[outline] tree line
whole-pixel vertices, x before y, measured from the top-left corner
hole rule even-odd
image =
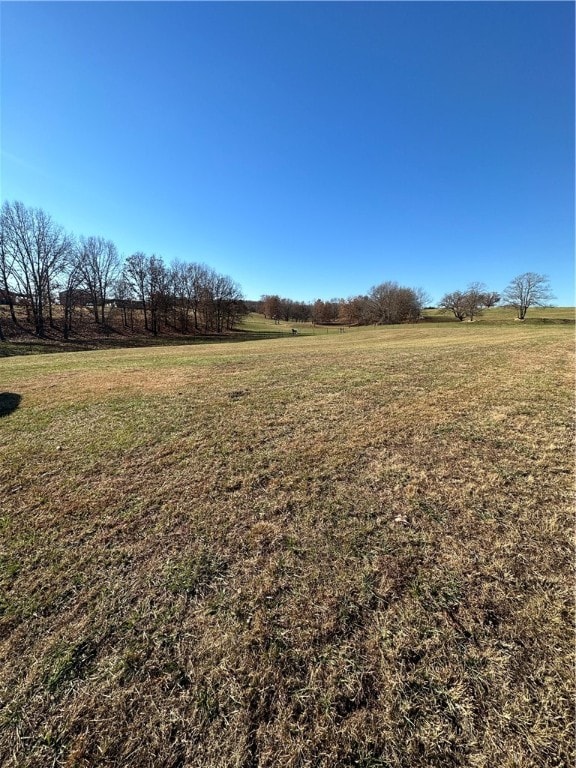
[[[23,203],[5,201],[0,210],[0,302],[8,305],[12,321],[17,324],[16,303],[23,305],[38,337],[44,337],[47,327],[56,328],[54,304],[61,305],[61,331],[66,339],[72,334],[77,308],[90,307],[95,325],[105,327],[108,309],[113,305],[120,311],[124,327],[134,329],[135,312],[142,316],[145,330],[157,336],[164,328],[183,333],[220,333],[231,328],[247,311],[258,311],[276,321],[355,325],[392,324],[418,321],[430,300],[423,289],[404,287],[393,281],[381,282],[364,295],[307,303],[271,295],[262,296],[259,302],[245,302],[240,286],[230,278],[203,264],[175,261],[167,266],[160,256],[136,252],[122,259],[113,241],[99,236],[75,237],[68,233],[41,209],[26,207]],[[514,278],[502,294],[488,290],[484,284],[476,282],[461,290],[446,293],[439,302],[440,310],[452,313],[458,320],[473,319],[500,302],[515,307],[519,319],[523,320],[530,306],[543,306],[553,298],[548,280],[544,275],[528,272]]]
[[[546,306],[554,297],[551,291],[548,278],[544,275],[532,272],[527,272],[513,278],[501,295],[497,292],[489,291],[483,283],[475,282],[470,284],[466,290],[458,290],[444,295],[439,303],[439,307],[446,312],[450,312],[460,321],[467,319],[473,321],[475,317],[481,315],[484,309],[490,308],[501,302],[505,305],[513,307],[516,311],[519,320],[524,320],[528,310],[531,306]]]
[[[310,322],[321,324],[339,323],[349,325],[393,324],[416,321],[422,319],[422,311],[430,301],[425,291],[401,286],[397,283],[388,281],[373,287],[368,294],[345,299],[341,298],[328,301],[317,300],[311,303],[298,302],[275,295],[264,295],[259,302],[250,302],[250,310],[261,312],[267,317],[277,321]],[[484,311],[501,303],[512,307],[516,310],[518,319],[523,320],[530,306],[546,306],[553,298],[547,276],[536,273],[528,272],[515,277],[501,294],[490,290],[483,283],[473,282],[464,290],[458,290],[444,294],[437,307],[444,313],[452,313],[458,321],[468,320],[472,321]]]
[[[62,308],[62,334],[68,339],[73,330],[75,311],[78,307],[90,307],[96,325],[105,326],[107,309],[114,306],[120,309],[124,326],[134,328],[134,311],[143,313],[145,330],[157,335],[164,326],[183,333],[220,333],[229,328],[247,311],[240,286],[228,276],[219,274],[208,265],[175,261],[167,266],[160,256],[137,252],[122,259],[113,241],[99,236],[75,237],[68,233],[41,209],[26,207],[23,203],[5,201],[0,211],[0,298],[8,307],[13,322],[17,323],[15,306],[19,304],[24,306],[37,336],[44,337],[48,327],[56,328],[54,306],[58,303]]]
[[[266,317],[279,321],[310,322],[317,324],[327,324],[336,323],[350,325],[391,324],[418,321],[421,317],[423,308],[429,299],[424,290],[404,287],[393,281],[386,281],[372,288],[368,294],[325,301],[319,299],[310,303],[298,302],[275,295],[264,295],[257,307]]]

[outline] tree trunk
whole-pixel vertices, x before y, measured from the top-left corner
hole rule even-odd
[[[71,320],[69,311],[68,302],[66,302],[64,308],[63,336],[65,340],[68,340],[70,331]]]
[[[15,313],[14,306],[14,302],[13,300],[10,292],[7,292],[7,297],[9,308],[11,318],[14,323],[17,323],[17,319]]]
[[[49,324],[51,328],[55,328],[53,317],[51,296],[50,287],[48,287],[48,296],[47,294],[48,304]]]

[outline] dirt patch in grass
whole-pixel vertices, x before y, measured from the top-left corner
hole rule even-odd
[[[19,395],[19,407],[1,420],[6,449],[1,455],[0,650],[2,697],[0,751],[6,765],[23,766],[411,766],[565,766],[573,763],[572,695],[573,337],[563,326],[452,326],[437,324],[234,345],[97,352],[4,360],[2,389]]]

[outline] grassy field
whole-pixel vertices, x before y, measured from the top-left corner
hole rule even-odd
[[[571,307],[530,307],[523,323],[528,324],[555,323],[575,323],[575,309]],[[499,323],[518,322],[516,310],[512,307],[504,306],[497,306],[483,311],[479,316],[475,317],[474,322],[489,323]],[[458,322],[452,312],[436,309],[424,310],[424,318],[429,321]]]
[[[110,318],[114,325],[104,329],[94,325],[91,312],[86,309],[82,311],[76,334],[69,340],[64,340],[61,332],[48,329],[48,336],[44,339],[37,339],[21,308],[17,308],[20,323],[17,327],[10,320],[8,308],[0,305],[0,323],[8,339],[0,342],[0,358],[25,355],[109,349],[133,348],[155,346],[172,346],[268,339],[292,336],[294,328],[299,336],[340,333],[349,329],[343,324],[316,325],[311,322],[275,321],[258,313],[250,313],[241,320],[233,330],[220,335],[211,334],[207,335],[199,334],[183,335],[171,329],[165,329],[156,337],[145,331],[142,316],[136,317],[134,331],[123,328],[116,309]],[[574,324],[576,319],[574,308],[566,307],[531,308],[524,324]],[[485,311],[473,321],[485,324],[508,324],[517,322],[515,310],[509,307],[496,307]],[[459,323],[452,313],[436,309],[424,310],[422,323]],[[57,306],[54,311],[57,326],[62,324],[61,308]]]
[[[478,322],[357,329],[235,344],[160,347],[8,357],[0,361],[0,589],[0,764],[4,766],[265,768],[399,767],[556,768],[573,764],[573,609],[572,588],[574,328],[564,324]]]
[[[339,332],[340,327],[337,323],[333,326],[327,325],[315,326],[311,323],[298,323],[283,321],[275,322],[257,313],[250,313],[239,326],[241,330],[254,333],[270,332],[285,333],[289,334],[292,328],[296,328],[299,333],[306,333]],[[574,307],[531,307],[523,324],[574,324],[576,319],[576,312]],[[474,323],[491,324],[506,324],[513,323],[518,324],[516,311],[513,307],[497,306],[484,311],[474,319]],[[434,308],[423,310],[423,322],[438,322],[460,324],[452,312]]]

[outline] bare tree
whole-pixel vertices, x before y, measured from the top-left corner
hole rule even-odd
[[[127,258],[124,265],[123,278],[141,303],[144,315],[145,330],[149,330],[147,305],[150,289],[150,263],[148,258],[143,252],[136,252]]]
[[[463,321],[467,315],[466,300],[465,293],[460,290],[445,294],[441,299],[439,305],[444,312],[451,311],[459,321]]]
[[[172,301],[171,282],[170,274],[163,262],[162,258],[152,254],[149,260],[149,290],[148,299],[150,310],[151,332],[156,336],[160,331],[160,313],[162,313],[166,324],[169,309]]]
[[[17,320],[14,307],[14,294],[12,290],[12,281],[14,277],[14,255],[8,247],[8,234],[4,222],[4,216],[0,214],[0,292],[3,292],[5,300],[9,307],[11,319],[15,324]]]
[[[498,294],[488,292],[486,286],[480,282],[474,282],[468,285],[467,291],[455,291],[444,295],[441,300],[439,306],[445,311],[451,311],[458,320],[462,321],[468,317],[471,322],[476,317],[482,314],[483,310],[489,306],[493,306],[500,298]]]
[[[387,281],[372,288],[369,295],[370,315],[371,321],[376,324],[392,324],[413,321],[417,321],[421,316],[423,291],[404,287],[395,282]]]
[[[202,308],[205,303],[205,299],[210,299],[208,287],[211,273],[211,269],[207,266],[203,264],[192,263],[188,265],[188,279],[191,289],[190,295],[192,304],[192,309],[194,320],[194,327],[196,331],[200,330],[200,317],[202,313]]]
[[[486,287],[483,283],[477,282],[473,282],[468,287],[466,291],[463,295],[463,303],[466,315],[472,322],[475,317],[481,315],[485,305],[485,299],[487,291]]]
[[[174,317],[174,324],[182,333],[186,333],[189,328],[189,320],[191,309],[191,282],[188,278],[187,264],[176,260],[172,262],[170,269],[170,277],[174,293],[173,309]]]
[[[310,303],[295,301],[291,301],[291,319],[297,322],[306,322],[310,320],[312,311],[312,307]]]
[[[172,287],[173,283],[171,272],[166,267],[161,257],[154,255],[149,257],[141,252],[137,252],[126,259],[122,276],[124,287],[128,286],[139,301],[144,313],[145,329],[152,332],[156,336],[160,331],[161,312],[165,322],[174,299]]]
[[[311,317],[314,324],[331,324],[337,321],[340,313],[340,300],[333,299],[328,301],[317,299],[311,307]]]
[[[339,314],[338,318],[339,322],[348,325],[363,325],[369,322],[370,309],[368,296],[359,295],[341,301],[339,305]]]
[[[134,323],[133,319],[134,305],[136,303],[133,299],[133,292],[132,287],[124,276],[122,276],[115,282],[115,292],[116,306],[121,310],[122,314],[123,326],[126,328],[130,327],[134,331]],[[128,321],[128,309],[130,313],[130,324]]]
[[[501,299],[501,295],[496,292],[491,292],[489,291],[484,294],[484,306],[487,308],[491,308],[498,304]]]
[[[71,254],[71,240],[57,224],[41,209],[28,208],[18,201],[12,203],[4,202],[1,213],[3,237],[3,246],[7,257],[11,260],[13,277],[21,293],[25,294],[37,335],[42,338],[45,334],[46,311],[51,316],[52,291]]]
[[[547,276],[532,272],[528,272],[515,277],[506,288],[503,294],[503,300],[509,305],[514,307],[517,312],[518,319],[524,320],[529,307],[534,306],[544,306],[550,302],[554,297],[551,291],[549,280]]]
[[[272,319],[278,322],[282,313],[282,301],[278,295],[263,295],[261,298],[261,310],[264,317]]]
[[[431,301],[431,297],[429,293],[422,287],[417,288],[413,289],[415,296],[417,302],[421,313],[424,308],[429,305]]]
[[[221,275],[219,282],[219,289],[218,293],[220,324],[219,333],[226,329],[231,330],[239,319],[246,314],[246,308],[244,304],[242,291],[239,285],[229,276]]]
[[[203,303],[202,307],[205,323],[205,331],[211,330],[221,334],[225,328],[230,329],[241,312],[242,296],[239,286],[228,276],[219,274],[212,270],[208,270],[207,279],[203,293]]]
[[[77,302],[78,292],[78,288],[81,282],[81,274],[76,260],[72,258],[63,284],[63,291],[60,295],[63,309],[63,334],[66,341],[69,337],[72,329],[73,312]]]
[[[1,225],[1,219],[0,222],[0,304],[3,303],[2,299],[9,304],[12,320],[16,321],[11,293],[9,285],[9,276],[11,273],[11,266],[8,260],[8,255],[4,244],[5,242],[4,229]],[[2,328],[2,324],[0,319],[0,341],[4,341],[5,337]]]
[[[87,238],[81,238],[76,255],[77,269],[82,282],[91,295],[95,322],[104,325],[105,321],[105,306],[109,291],[114,283],[118,278],[120,271],[120,261],[116,247],[112,241],[99,237],[92,236]]]

